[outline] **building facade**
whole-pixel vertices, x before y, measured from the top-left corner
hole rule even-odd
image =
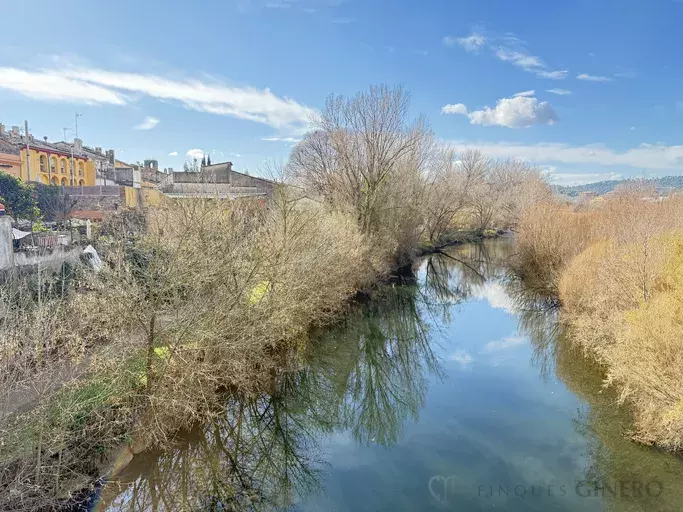
[[[19,127],[15,126],[10,131],[6,131],[4,125],[0,124],[0,140],[5,147],[11,146],[19,154],[20,164],[18,177],[24,181],[36,182],[62,186],[95,186],[95,162],[87,157],[84,153],[80,139],[75,139],[73,144],[67,143],[49,143],[46,139],[42,140],[37,139],[31,135],[27,137],[21,134]]]
[[[62,186],[95,186],[95,162],[85,156],[74,154],[53,144],[34,140],[29,142],[28,159],[26,148],[21,148],[22,166],[22,180]],[[26,164],[27,160],[30,165]]]
[[[5,172],[14,176],[20,179],[21,173],[21,155],[19,149],[13,145],[7,143],[0,139],[0,172]]]

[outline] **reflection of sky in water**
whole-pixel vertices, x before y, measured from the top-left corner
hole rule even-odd
[[[429,387],[417,421],[406,419],[402,435],[395,446],[385,447],[372,443],[358,444],[346,433],[334,434],[324,445],[326,463],[324,482],[325,490],[299,505],[301,510],[448,510],[476,511],[481,510],[599,510],[603,507],[597,498],[579,498],[574,491],[575,481],[584,478],[586,440],[574,429],[573,420],[581,403],[554,377],[544,380],[532,365],[532,349],[527,338],[518,332],[512,301],[499,281],[489,281],[471,286],[469,299],[451,307],[451,322],[434,324],[432,349],[443,364],[445,378],[429,376]],[[432,481],[436,498],[429,491],[430,478],[437,476],[451,477],[447,502],[442,478]]]
[[[482,246],[461,246],[448,255],[424,260],[418,275],[418,286],[389,286],[378,289],[373,300],[350,310],[340,323],[317,332],[306,354],[306,365],[278,375],[274,389],[252,401],[231,397],[226,417],[199,428],[179,450],[135,459],[129,475],[139,499],[132,499],[132,488],[109,491],[116,503],[151,503],[157,496],[176,506],[181,498],[231,500],[237,494],[239,510],[281,510],[293,502],[300,511],[506,510],[511,511],[679,511],[680,494],[683,464],[673,457],[632,444],[622,435],[631,425],[602,388],[602,375],[569,349],[572,344],[547,342],[554,338],[554,314],[508,280],[497,263],[512,248],[508,242],[498,241]],[[666,500],[581,497],[575,491],[576,481],[606,477],[613,483],[620,479],[664,481]],[[563,383],[591,403],[585,406]],[[109,510],[132,510],[114,505]],[[252,496],[260,497],[255,507]]]

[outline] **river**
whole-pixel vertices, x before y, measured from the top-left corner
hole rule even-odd
[[[353,307],[341,322],[316,334],[301,362],[275,376],[271,391],[253,399],[229,398],[227,413],[185,435],[173,450],[140,454],[115,481],[107,482],[93,499],[92,510],[197,510],[400,511],[429,510],[488,511],[683,511],[683,462],[677,457],[631,443],[627,438],[630,423],[626,409],[615,406],[615,395],[602,387],[602,371],[576,351],[556,326],[557,312],[552,301],[531,298],[505,267],[515,243],[507,238],[458,247],[423,259],[416,265],[415,280],[383,286],[369,301]]]

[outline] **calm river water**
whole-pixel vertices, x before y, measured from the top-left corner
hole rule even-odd
[[[683,463],[680,459],[627,441],[629,423],[625,411],[614,408],[615,395],[602,388],[601,370],[588,363],[558,331],[552,302],[531,299],[505,268],[514,244],[504,239],[463,247],[419,261],[415,282],[385,286],[369,303],[354,308],[341,323],[318,334],[299,369],[280,373],[271,392],[251,401],[231,399],[226,416],[191,433],[172,451],[138,455],[117,482],[107,483],[92,507],[101,510],[236,510],[381,511],[455,510],[462,511],[683,511]]]

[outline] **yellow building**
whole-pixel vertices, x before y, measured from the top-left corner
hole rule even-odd
[[[45,142],[32,139],[29,144],[29,157],[27,166],[26,147],[21,147],[21,179],[25,181],[40,182],[44,184],[49,184],[65,186],[95,186],[96,182],[95,162],[77,154],[72,155],[69,149]],[[29,178],[29,166],[30,168],[30,181]]]

